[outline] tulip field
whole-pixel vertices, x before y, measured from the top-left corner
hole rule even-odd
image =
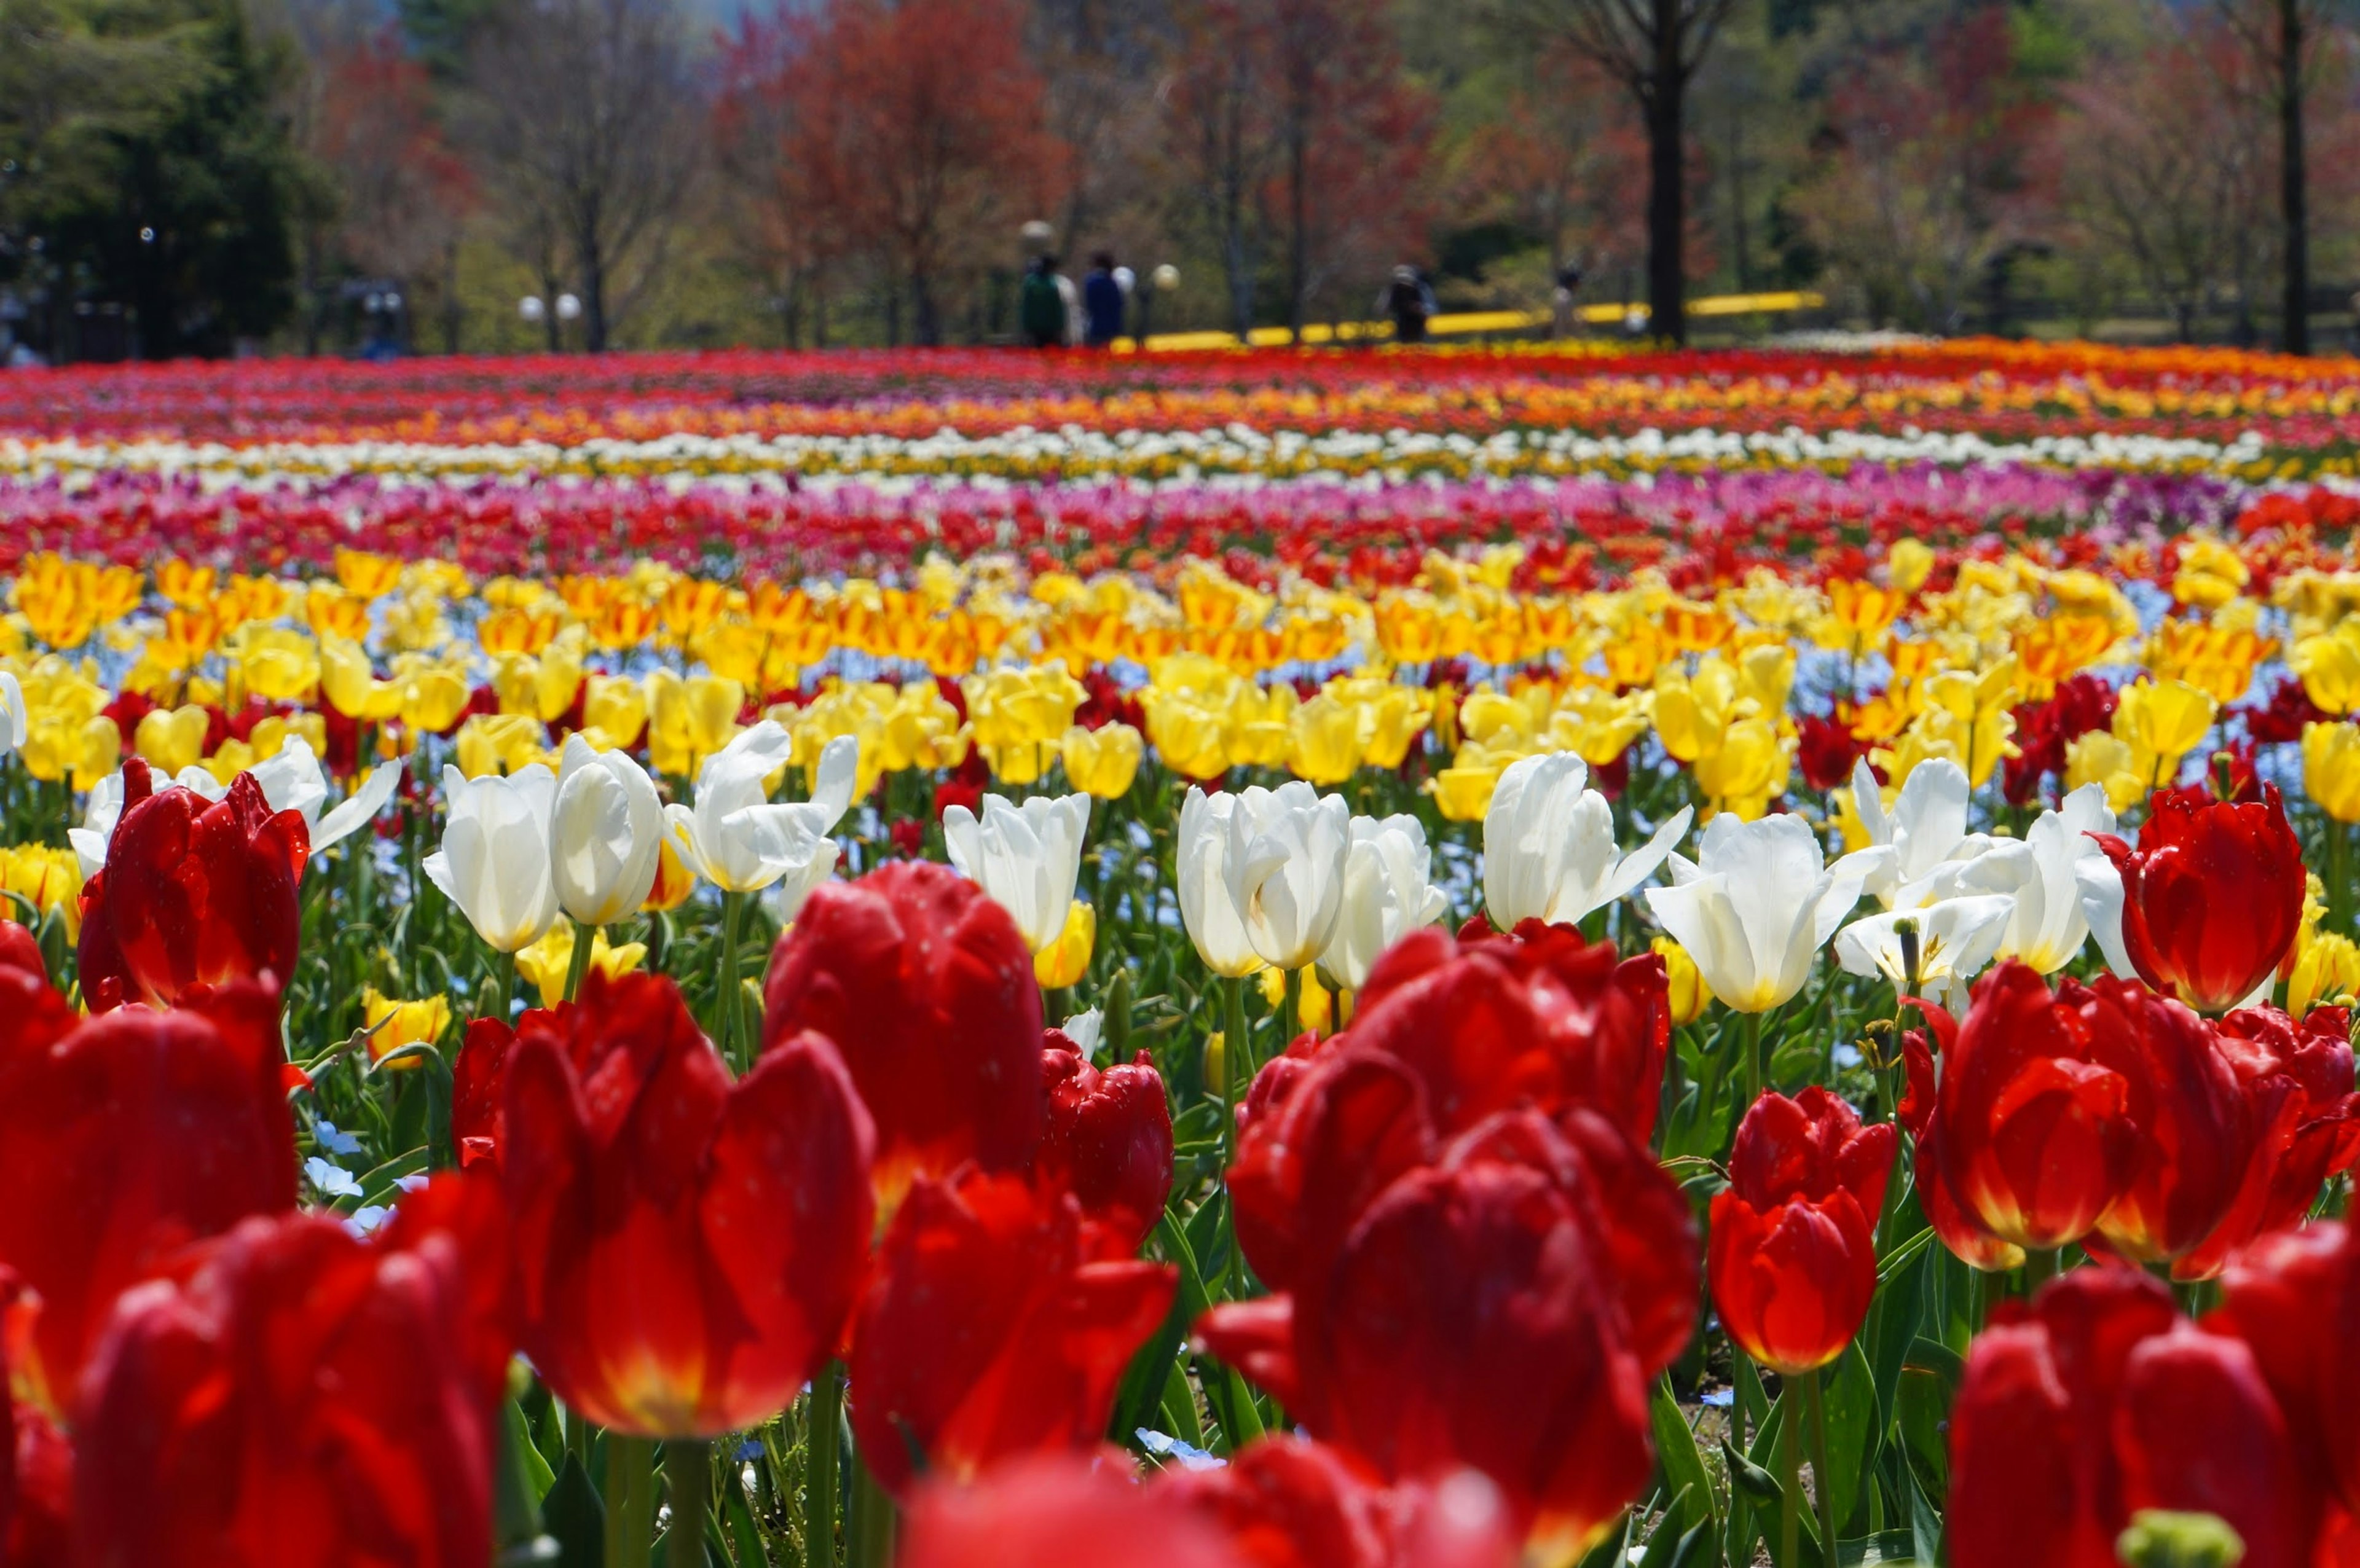
[[[1620,347],[1072,356],[956,351],[168,365],[0,375],[0,1565],[565,1565],[569,1568],[1827,1568],[1889,1562],[1971,1568],[2360,1568],[2360,1238],[2344,1222],[2360,1150],[2351,1012],[2360,990],[2360,362],[1970,341],[1676,355]]]

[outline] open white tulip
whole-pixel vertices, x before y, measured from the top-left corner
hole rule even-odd
[[[1875,913],[1842,928],[1834,938],[1834,951],[1845,972],[1864,976],[1885,975],[1899,988],[1911,985],[1910,965],[1903,928],[1914,932],[1917,996],[1951,1007],[1962,999],[1966,985],[1993,961],[2015,912],[2015,898],[1997,893],[1946,898],[1926,906]]]
[[[1415,816],[1401,814],[1381,819],[1352,816],[1343,881],[1342,906],[1331,939],[1317,959],[1318,969],[1334,984],[1350,992],[1363,988],[1380,954],[1411,931],[1441,919],[1448,904],[1445,894],[1430,883],[1431,855],[1422,824]]]
[[[1243,977],[1266,966],[1249,939],[1242,913],[1231,895],[1227,870],[1230,822],[1238,809],[1238,797],[1223,791],[1208,795],[1193,784],[1184,800],[1175,849],[1177,894],[1184,926],[1201,960],[1213,974],[1227,978]]]
[[[309,835],[309,854],[313,857],[368,824],[384,807],[398,788],[405,764],[399,760],[379,764],[348,798],[322,814],[328,795],[328,780],[309,744],[301,735],[289,735],[279,751],[249,769],[273,811],[295,810],[304,817]],[[86,878],[103,867],[109,841],[122,813],[125,787],[120,770],[101,779],[91,790],[82,826],[68,831]],[[215,802],[227,795],[227,789],[204,767],[192,765],[171,776],[156,775],[154,788],[182,787]]]
[[[2122,929],[2126,894],[2118,869],[2102,854],[2093,858],[2076,859],[2072,867],[2083,916],[2112,973],[2121,979],[2133,980],[2140,978],[2127,953]]]
[[[1340,795],[1320,796],[1307,781],[1291,780],[1273,790],[1252,786],[1239,793],[1228,823],[1229,840],[1222,870],[1253,951],[1267,964],[1288,971],[1310,964],[1328,944],[1341,911],[1345,864],[1349,839],[1349,807]]]
[[[1551,924],[1573,923],[1634,890],[1662,866],[1692,821],[1693,808],[1683,807],[1661,826],[1645,845],[1624,856],[1616,845],[1612,807],[1603,795],[1586,787],[1587,767],[1578,753],[1561,752],[1519,759],[1503,771],[1495,789],[1483,824],[1485,903],[1493,924],[1504,931],[1531,918]]]
[[[828,834],[848,809],[858,765],[858,741],[842,735],[827,744],[821,756],[813,798],[804,803],[770,802],[764,781],[787,762],[792,746],[787,732],[774,720],[766,720],[743,732],[706,760],[697,779],[694,806],[670,803],[664,810],[671,840],[685,866],[727,892],[749,893],[776,886],[779,918],[791,920],[809,894],[833,871],[838,851]]]
[[[1740,1012],[1763,1013],[1790,999],[1808,979],[1816,955],[1859,898],[1859,881],[1827,866],[1818,837],[1806,823],[1792,815],[1774,815],[1747,822],[1723,812],[1704,829],[1697,864],[1675,853],[1668,858],[1674,885],[1645,890],[1654,917],[1690,956],[1714,996]]]
[[[963,804],[947,807],[942,820],[948,856],[953,866],[1011,914],[1029,948],[1037,955],[1057,942],[1070,914],[1089,820],[1091,796],[1034,797],[1018,805],[997,794],[987,794],[980,820]]]
[[[29,733],[29,718],[20,682],[14,673],[0,670],[0,757],[15,752],[22,746]]]
[[[441,846],[423,861],[426,877],[456,905],[482,938],[498,951],[512,953],[541,939],[560,913],[552,865],[550,827],[557,780],[545,766],[533,763],[507,778],[490,774],[472,780],[453,765],[443,768],[446,822]]]
[[[600,752],[577,733],[568,737],[561,757],[552,816],[553,876],[560,905],[572,919],[592,927],[612,923],[635,912],[646,901],[657,876],[665,828],[664,812],[654,784],[639,763],[621,750]]]
[[[2115,942],[2119,942],[2120,878],[2089,833],[2114,833],[2117,822],[2101,784],[2092,783],[2069,793],[2060,809],[2042,812],[2020,841],[1999,838],[1959,873],[1962,891],[2010,895],[2015,906],[1994,957],[2021,961],[2046,975],[2060,970],[2081,951],[2092,931],[2079,876],[2083,866],[2103,866],[2114,888]]]
[[[1836,875],[1854,877],[1887,909],[1910,908],[1956,894],[1960,864],[1976,857],[1994,842],[1986,835],[1967,833],[1969,781],[1962,768],[1945,758],[1931,758],[1912,768],[1889,815],[1884,807],[1880,789],[1865,759],[1856,762],[1852,787],[1856,811],[1871,840],[1869,846],[1839,858]]]

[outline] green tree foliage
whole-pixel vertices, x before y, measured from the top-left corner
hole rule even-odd
[[[62,313],[78,301],[112,303],[126,311],[137,352],[149,358],[227,352],[238,337],[267,332],[291,309],[291,227],[300,210],[324,199],[274,108],[274,92],[289,62],[281,49],[258,45],[235,0],[0,0],[0,278]]]

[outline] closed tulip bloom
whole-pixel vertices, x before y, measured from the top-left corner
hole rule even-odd
[[[1175,1269],[1120,1256],[1107,1236],[1084,1224],[1075,1197],[972,1168],[949,1181],[924,1181],[912,1187],[883,1238],[854,1334],[849,1369],[853,1429],[866,1461],[890,1492],[905,1495],[922,1464],[928,1475],[967,1480],[999,1461],[1043,1452],[1085,1452],[1102,1439],[1119,1382],[1131,1357],[1165,1318],[1176,1284]]]
[[[1860,883],[1828,869],[1818,838],[1807,824],[1791,815],[1771,816],[1747,823],[1722,814],[1706,826],[1697,864],[1676,854],[1669,857],[1674,885],[1646,889],[1649,907],[1658,922],[1687,951],[1716,997],[1739,1012],[1763,1012],[1781,1005],[1803,987],[1818,954],[1858,898]]]
[[[550,833],[557,781],[546,768],[536,763],[506,779],[493,774],[471,780],[449,764],[443,773],[446,818],[442,844],[422,863],[425,875],[462,912],[479,935],[497,951],[512,953],[541,939],[559,916]]]
[[[667,978],[636,975],[612,984],[592,977],[579,1005],[525,1017],[506,1056],[497,1160],[514,1222],[523,1350],[557,1396],[603,1426],[646,1437],[704,1437],[758,1424],[784,1407],[836,1347],[865,1266],[874,1212],[869,1186],[873,1127],[833,1045],[808,1031],[778,1040],[746,1077],[735,1083]]]
[[[654,886],[664,833],[663,811],[652,780],[635,760],[621,751],[597,752],[578,734],[569,736],[562,755],[552,813],[552,875],[558,905],[573,920],[593,927],[612,923],[637,912]]]
[[[1127,1460],[1111,1456],[1047,1454],[1013,1460],[969,1485],[951,1477],[929,1478],[916,1488],[900,1531],[899,1568],[1241,1568],[1218,1530],[1171,1487],[1139,1485]]]
[[[2135,1114],[2135,1086],[2150,1069],[2131,1031],[2119,988],[2101,996],[2068,979],[2054,992],[2027,966],[2011,964],[1996,969],[1978,986],[1965,1020],[1943,1044],[1940,1089],[1920,1158],[1920,1185],[1933,1225],[1951,1249],[1983,1269],[2013,1268],[2024,1248],[2051,1249],[2082,1240],[2138,1175],[2144,1150]],[[1939,1033],[1949,1026],[1944,1015],[1928,1012]]]
[[[1094,798],[1109,800],[1120,798],[1131,787],[1143,756],[1143,740],[1139,731],[1129,724],[1114,721],[1093,730],[1075,725],[1066,731],[1061,745],[1061,756],[1068,779],[1075,788]]]
[[[1356,992],[1367,985],[1370,973],[1382,954],[1408,933],[1439,920],[1448,906],[1445,894],[1430,883],[1430,854],[1422,823],[1413,815],[1400,814],[1383,819],[1351,818],[1341,909],[1333,935],[1317,960],[1319,969],[1337,985]]]
[[[835,1040],[876,1124],[874,1181],[880,1208],[889,1212],[920,1175],[945,1176],[969,1160],[993,1171],[1022,1169],[1032,1159],[1043,1127],[1041,998],[1024,943],[1007,910],[945,866],[895,861],[853,881],[821,887],[772,953],[765,985],[765,1050],[809,1028]]]
[[[2213,1041],[2234,1075],[2253,1135],[2253,1152],[2243,1170],[2239,1192],[2223,1217],[2200,1246],[2174,1261],[2176,1278],[2197,1279],[2215,1277],[2234,1251],[2261,1235],[2299,1224],[2309,1214],[2325,1182],[2360,1162],[2360,1094],[2355,1094],[2355,1064],[2348,1014],[2338,1008],[2320,1008],[2299,1022],[2273,1007],[2234,1011],[2222,1020]]]
[[[1602,794],[1586,788],[1588,769],[1580,757],[1569,751],[1518,759],[1502,771],[1483,819],[1485,908],[1496,928],[1508,931],[1529,919],[1550,924],[1570,924],[1629,894],[1654,875],[1688,828],[1693,810],[1684,807],[1663,824],[1644,846],[1624,856],[1616,845],[1612,807]]]
[[[2223,1302],[2214,1324],[2236,1335],[2251,1351],[2290,1426],[2297,1465],[2347,1510],[2360,1510],[2360,1433],[2350,1415],[2360,1404],[2360,1241],[2347,1222],[2329,1220],[2268,1234],[2233,1258],[2222,1278]]]
[[[458,1564],[490,1560],[496,1408],[485,1385],[471,1305],[471,1271],[497,1278],[498,1258],[467,1258],[441,1231],[363,1243],[330,1215],[252,1218],[160,1279],[123,1295],[85,1385],[74,1481],[80,1562],[114,1568],[263,1563],[309,1568],[351,1563]]]
[[[1088,828],[1091,796],[1033,797],[1018,805],[997,794],[985,795],[980,820],[963,804],[946,806],[941,819],[949,862],[1011,913],[1030,951],[1038,955],[1054,944],[1067,923]]]
[[[1249,938],[1243,915],[1232,894],[1227,866],[1229,855],[1229,824],[1239,807],[1239,797],[1223,791],[1208,795],[1193,785],[1184,800],[1176,841],[1177,895],[1185,928],[1203,964],[1215,975],[1229,978],[1244,977],[1266,966]]]
[[[2346,723],[2311,723],[2305,725],[2301,736],[2304,792],[2333,820],[2346,823],[2360,822],[2360,724]]]
[[[1945,1513],[1950,1561],[1960,1568],[2112,1568],[2117,1538],[2135,1514],[2149,1509],[2214,1514],[2236,1530],[2250,1568],[2308,1568],[2316,1508],[2286,1421],[2253,1352],[2232,1337],[2202,1332],[2176,1313],[2167,1288],[2133,1269],[2078,1269],[2044,1288],[2027,1317],[1985,1330],[1972,1344],[1950,1421],[1950,1494]]]
[[[829,742],[821,754],[811,800],[800,803],[774,803],[768,799],[767,779],[788,763],[793,744],[785,728],[767,719],[738,735],[707,759],[698,776],[694,808],[674,801],[664,808],[671,842],[689,868],[726,892],[750,893],[779,885],[781,920],[792,920],[812,890],[825,880],[836,862],[837,847],[827,836],[849,807],[859,758],[857,738],[844,735]]]
[[[2265,784],[2263,801],[2242,804],[2216,802],[2196,791],[2158,790],[2136,849],[2111,834],[2098,840],[2123,879],[2122,936],[2126,954],[2143,980],[2202,1012],[2222,1013],[2241,1004],[2267,981],[2291,949],[2299,931],[2306,882],[2300,846],[2288,822],[2277,787]]]
[[[1349,837],[1349,808],[1340,796],[1318,796],[1310,784],[1293,779],[1273,791],[1252,786],[1239,793],[1228,821],[1229,840],[1221,866],[1229,892],[1253,951],[1267,965],[1290,970],[1307,966],[1328,944],[1341,911],[1345,865]]]
[[[1730,1183],[1711,1203],[1708,1277],[1723,1327],[1748,1356],[1785,1376],[1797,1376],[1827,1365],[1841,1356],[1864,1319],[1875,1290],[1877,1260],[1874,1236],[1898,1141],[1891,1125],[1863,1126],[1851,1105],[1814,1084],[1792,1100],[1773,1091],[1755,1102],[1740,1124],[1730,1160]]]
[[[126,768],[126,810],[108,847],[104,870],[83,887],[80,969],[84,997],[94,1012],[136,1001],[168,1007],[189,987],[268,976],[280,986],[293,977],[300,940],[298,891],[308,852],[307,833],[300,813],[271,811],[252,775],[241,775],[217,803],[178,787],[151,794],[147,767],[135,758]]]
[[[21,970],[0,973],[0,1187],[11,1200],[0,1208],[0,1261],[38,1295],[27,1363],[13,1370],[53,1412],[71,1410],[78,1375],[114,1298],[188,1242],[220,1234],[247,1215],[290,1210],[296,1200],[296,1166],[274,998],[247,985],[230,985],[169,1014],[132,1006],[79,1022],[57,992]]]
[[[1048,1105],[1044,1133],[1032,1164],[1035,1181],[1052,1190],[1073,1192],[1086,1219],[1103,1225],[1133,1251],[1163,1217],[1174,1171],[1174,1136],[1165,1088],[1148,1051],[1141,1051],[1132,1062],[1099,1070],[1054,1029],[1042,1054]]]
[[[2180,1260],[2211,1236],[2230,1211],[2258,1154],[2253,1113],[2211,1023],[2180,1005],[2110,976],[2102,976],[2087,991],[2081,1009],[2094,1031],[2129,1040],[2136,1054],[2139,1069],[2127,1074],[2129,1116],[2138,1128],[2141,1152],[2133,1179],[2098,1222],[2098,1230],[2114,1250],[2145,1264]]]
[[[1351,1456],[1326,1443],[1292,1436],[1269,1436],[1238,1448],[1225,1465],[1166,1470],[1154,1490],[1185,1500],[1196,1516],[1216,1524],[1234,1550],[1239,1568],[1512,1568],[1522,1560],[1520,1526],[1500,1488],[1476,1470],[1461,1470],[1433,1480],[1387,1485]]]

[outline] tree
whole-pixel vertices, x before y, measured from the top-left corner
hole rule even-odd
[[[2310,226],[2306,125],[2307,103],[2325,22],[2326,0],[2214,0],[2217,14],[2241,45],[2261,84],[2259,91],[2276,120],[2278,144],[2282,310],[2281,344],[2289,354],[2310,353]]]
[[[470,140],[510,216],[519,248],[554,293],[563,266],[574,270],[587,348],[602,353],[661,262],[672,228],[697,169],[705,113],[683,47],[684,25],[671,0],[511,0],[483,24],[469,61]]]
[[[1643,207],[1629,195],[1644,184],[1647,148],[1611,82],[1602,80],[1591,60],[1560,46],[1528,55],[1495,114],[1477,129],[1466,148],[1464,187],[1480,198],[1479,211],[1494,212],[1544,245],[1551,281],[1570,262],[1595,274],[1619,256],[1638,256],[1645,247]]]
[[[1686,343],[1687,92],[1736,0],[1494,0],[1498,19],[1524,39],[1560,39],[1596,62],[1631,93],[1644,123],[1648,146],[1648,287],[1652,333],[1677,344]]]
[[[790,76],[793,156],[805,170],[815,209],[880,257],[893,278],[909,289],[920,343],[942,342],[945,285],[957,274],[980,271],[985,256],[1006,252],[1024,218],[1052,206],[1068,179],[1066,148],[1044,127],[1043,81],[1022,53],[1022,18],[1011,0],[841,0],[821,21]]]
[[[118,310],[129,325],[128,351],[147,357],[228,353],[238,338],[268,332],[291,307],[291,214],[303,195],[308,172],[271,105],[288,62],[283,53],[257,43],[235,0],[129,0],[71,4],[57,0],[0,0],[0,162],[14,171],[0,180],[0,278],[16,278],[46,296],[58,336],[77,300]]]
[[[1261,203],[1266,180],[1278,162],[1278,144],[1272,124],[1267,58],[1256,41],[1253,16],[1238,0],[1185,0],[1175,10],[1175,67],[1159,93],[1167,116],[1167,144],[1220,262],[1229,299],[1232,332],[1242,341],[1251,330],[1262,221]]]

